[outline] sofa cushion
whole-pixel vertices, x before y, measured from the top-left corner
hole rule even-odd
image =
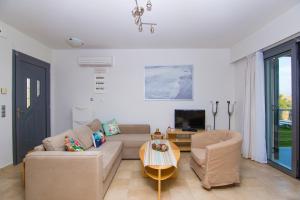
[[[74,133],[75,135],[78,139],[80,143],[85,150],[91,148],[89,147],[93,146],[92,136],[93,132],[88,126],[84,125],[79,127],[75,129],[74,128]]]
[[[35,147],[34,146],[34,151],[45,151],[46,150],[43,144],[40,145]]]
[[[63,151],[65,150],[64,143],[65,136],[74,137],[75,137],[74,133],[70,130],[68,130],[58,135],[46,138],[42,141],[43,145],[47,152],[48,151]]]
[[[87,124],[88,127],[94,132],[101,130],[99,131],[104,132],[102,128],[102,125],[100,120],[98,119],[94,119],[91,123]]]
[[[115,135],[120,133],[120,131],[117,121],[114,119],[111,120],[107,122],[102,124],[103,129],[105,133],[105,135],[110,136]]]
[[[150,134],[150,125],[148,124],[119,124],[119,127],[121,134]]]
[[[101,151],[103,156],[103,167],[104,171],[103,176],[103,180],[105,180],[107,178],[117,159],[121,153],[122,151],[122,142],[118,141],[109,141],[105,143],[98,148],[92,147],[87,150],[90,151]]]
[[[107,137],[107,140],[110,141],[122,141],[125,148],[126,147],[139,147],[147,141],[150,140],[150,135],[148,134],[118,134],[120,135],[116,135]]]
[[[84,150],[84,149],[81,145],[77,139],[67,136],[66,135],[64,142],[65,146],[65,150],[71,152],[85,151]]]
[[[200,165],[200,166],[205,167],[206,161],[206,151],[205,149],[197,148],[192,148],[191,151],[191,155],[195,162]]]

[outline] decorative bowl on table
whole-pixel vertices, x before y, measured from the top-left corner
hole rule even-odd
[[[157,128],[155,132],[154,131],[154,135],[161,135],[161,133],[159,129]]]
[[[168,147],[166,144],[160,144],[152,143],[152,149],[157,151],[164,152],[168,151],[169,148]]]

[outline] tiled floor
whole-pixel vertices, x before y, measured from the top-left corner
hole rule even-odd
[[[200,181],[189,166],[189,153],[182,154],[179,166],[178,178],[165,181],[162,185],[162,200],[238,200],[296,200],[300,200],[300,181],[292,178],[267,165],[263,165],[252,161],[243,159],[241,166],[241,179],[242,183],[238,186],[217,188],[208,191],[202,188]],[[124,160],[122,163],[105,197],[105,200],[152,200],[156,200],[156,182],[150,179],[142,177],[140,171],[140,161],[136,160]],[[0,200],[15,200],[24,199],[24,192],[20,177],[20,166],[16,167],[10,167],[0,171]]]

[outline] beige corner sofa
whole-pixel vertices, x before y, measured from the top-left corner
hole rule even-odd
[[[36,147],[34,152],[28,154],[24,160],[25,164],[25,196],[26,200],[57,200],[61,199],[66,200],[80,200],[84,199],[93,200],[99,200],[103,198],[117,170],[122,159],[138,159],[138,152],[141,145],[145,142],[150,139],[150,125],[119,125],[122,134],[107,137],[107,142],[103,144],[98,148],[94,148],[92,143],[91,136],[93,132],[101,129],[101,124],[99,120],[95,120],[88,125],[77,128],[72,131],[70,130],[44,140],[42,145]],[[77,138],[85,149],[85,152],[68,152],[64,151],[64,139],[67,135]]]
[[[216,131],[204,132],[192,136],[191,153],[191,157],[190,166],[200,178],[202,182],[203,188],[210,189],[211,187],[228,185],[236,183],[240,183],[240,166],[241,152],[242,138],[240,133],[231,131],[223,130]]]

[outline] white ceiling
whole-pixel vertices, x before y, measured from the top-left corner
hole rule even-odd
[[[65,41],[66,37],[71,36],[76,36],[83,40],[87,44],[83,48],[223,48],[230,47],[242,39],[254,32],[273,19],[297,4],[300,0],[152,0],[153,8],[152,12],[145,12],[144,21],[156,22],[158,25],[154,34],[150,34],[149,30],[140,33],[134,23],[131,11],[135,4],[134,0],[0,0],[0,20],[31,36],[37,40],[54,49],[70,48]],[[147,0],[139,0],[140,4],[145,5]]]

